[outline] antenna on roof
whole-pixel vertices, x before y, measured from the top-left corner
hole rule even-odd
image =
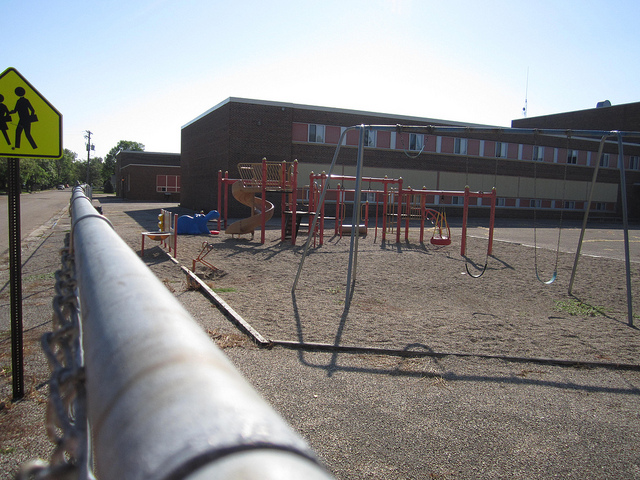
[[[528,88],[529,68],[528,66],[527,71],[526,85],[525,94],[525,100],[523,109],[523,115],[526,119],[527,115],[527,111],[528,105],[527,107]]]

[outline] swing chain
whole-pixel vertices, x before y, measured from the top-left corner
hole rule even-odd
[[[415,159],[419,157],[422,153],[423,152],[426,145],[426,140],[423,140],[421,150],[415,155],[410,155],[407,150],[404,142],[404,138],[402,135],[402,125],[397,125],[396,128],[397,128],[396,132],[400,137],[401,142],[403,151],[406,156],[411,159]]]
[[[50,365],[49,394],[45,424],[47,435],[55,446],[49,461],[35,460],[25,463],[16,477],[18,480],[37,479],[93,479],[90,463],[85,385],[85,376],[80,335],[80,314],[74,258],[69,246],[69,235],[66,236],[64,248],[60,249],[62,267],[56,273],[55,296],[53,300],[53,330],[42,336],[41,345]]]
[[[554,272],[548,282],[540,278],[537,259],[537,233],[536,222],[537,202],[538,202],[536,189],[537,181],[537,171],[536,164],[537,160],[534,160],[534,233],[534,266],[537,279],[542,283],[548,285],[552,284],[557,279],[563,220],[566,196],[566,190],[567,172],[569,160],[569,149],[571,138],[571,130],[566,130],[566,151],[567,157],[565,160],[563,179],[562,200],[558,229],[558,236],[555,254]],[[537,128],[534,133],[535,145],[537,145],[538,137]]]

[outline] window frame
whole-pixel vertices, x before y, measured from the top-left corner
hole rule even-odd
[[[365,129],[364,136],[364,146],[366,147],[375,148],[376,146],[377,138],[376,131],[374,130]]]
[[[160,174],[156,174],[156,193],[180,193],[181,188],[180,175]],[[170,186],[168,181],[170,177],[174,179],[174,186]],[[162,177],[164,177],[164,184],[161,184],[160,179]]]
[[[410,133],[409,136],[409,146],[408,150],[411,151],[422,151],[424,148],[424,136],[425,135],[421,134]]]
[[[532,155],[532,160],[535,161],[540,162],[544,161],[544,146],[535,145],[533,146]]]
[[[307,139],[309,143],[325,143],[326,134],[325,125],[315,124],[308,124],[308,132]]]
[[[463,155],[467,155],[468,153],[468,140],[469,139],[465,138],[456,137],[454,140],[454,154]]]

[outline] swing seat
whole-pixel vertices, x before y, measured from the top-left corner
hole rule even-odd
[[[142,235],[145,236],[150,239],[156,241],[162,241],[173,235],[171,232],[142,232]]]
[[[451,244],[451,240],[449,237],[445,237],[435,236],[430,239],[430,243],[434,245],[449,245]]]
[[[451,245],[450,229],[447,221],[445,211],[440,212],[436,212],[435,220],[435,224],[432,236],[429,242],[434,245]]]

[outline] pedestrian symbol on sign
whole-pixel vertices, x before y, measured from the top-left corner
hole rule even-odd
[[[2,133],[0,140],[0,157],[56,158],[60,158],[63,152],[62,143],[62,115],[23,77],[13,68],[9,68],[0,75],[0,129]]]
[[[38,121],[33,107],[27,98],[25,98],[25,89],[22,87],[16,87],[15,94],[19,97],[16,102],[15,108],[8,113],[17,113],[19,117],[15,135],[15,148],[20,148],[21,135],[24,131],[25,136],[34,150],[38,147],[31,134],[31,123]]]
[[[0,128],[6,141],[7,145],[11,145],[11,141],[7,132],[9,127],[8,128],[8,123],[11,122],[11,118],[8,107],[4,103],[4,97],[0,93]]]

